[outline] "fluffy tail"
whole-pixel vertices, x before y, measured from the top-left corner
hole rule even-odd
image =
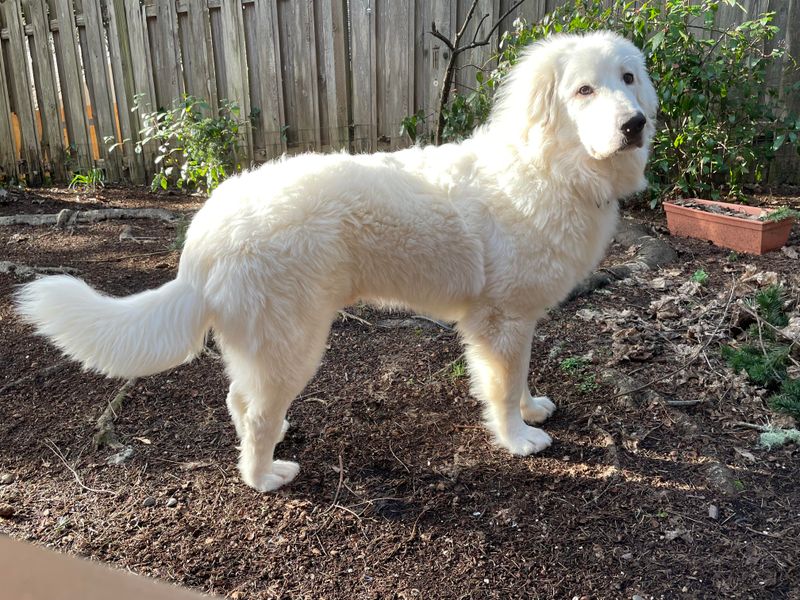
[[[47,337],[68,356],[82,363],[84,367],[114,377],[130,378],[152,374],[171,368],[189,359],[202,348],[205,334],[210,326],[210,318],[201,293],[186,282],[176,279],[156,289],[121,298],[113,298],[98,293],[81,280],[67,276],[51,276],[26,284],[16,295],[17,308],[22,318],[36,327],[38,333]]]

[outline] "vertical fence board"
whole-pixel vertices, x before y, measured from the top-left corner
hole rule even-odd
[[[156,0],[156,10],[155,27],[151,34],[151,38],[154,42],[151,48],[151,55],[154,62],[154,80],[156,92],[156,102],[159,107],[168,108],[172,106],[174,100],[179,98],[183,92],[183,82],[179,72],[180,66],[179,44],[177,39],[178,31],[177,16],[174,0]]]
[[[56,46],[61,70],[59,74],[71,153],[73,154],[74,168],[88,167],[93,164],[88,131],[88,124],[83,95],[83,83],[82,68],[79,60],[72,0],[55,0],[55,5],[58,28],[58,38]]]
[[[354,152],[376,151],[377,147],[377,83],[375,50],[376,50],[376,35],[375,0],[350,0],[351,48],[351,71],[353,147]]]
[[[346,148],[349,144],[348,119],[347,56],[345,45],[346,41],[345,35],[346,2],[342,0],[320,0],[315,5],[315,16],[317,23],[317,61],[319,72],[321,146],[323,150],[331,148],[336,149]]]
[[[229,0],[222,3],[222,23],[224,56],[227,76],[226,85],[227,98],[238,106],[241,118],[250,119],[249,85],[242,9],[241,0]],[[252,133],[249,125],[245,129],[244,136],[245,146],[248,162],[252,162]]]
[[[14,100],[14,108],[20,123],[21,137],[21,157],[25,164],[25,169],[29,183],[37,183],[41,181],[42,173],[42,162],[32,94],[32,83],[29,76],[26,35],[24,31],[21,16],[21,6],[19,0],[8,0],[0,5],[9,34],[9,70],[13,75],[11,89]]]
[[[413,46],[408,40],[413,39],[414,5],[413,0],[380,0],[377,5],[376,26],[376,36],[380,41],[377,46],[375,59],[381,68],[377,75],[377,122],[379,148],[392,150],[397,148],[405,141],[400,131],[402,119],[413,112],[413,89],[408,85],[413,79]]]
[[[60,102],[58,96],[58,88],[53,66],[47,4],[42,0],[23,0],[22,4],[27,16],[27,22],[32,26],[33,38],[30,42],[32,46],[35,86],[42,125],[42,159],[48,169],[56,180],[65,180],[64,161],[64,147],[60,113]]]
[[[320,147],[319,116],[319,97],[317,80],[316,43],[312,0],[296,0],[292,2],[278,2],[278,11],[280,26],[281,63],[283,72],[285,111],[288,128],[286,132],[289,149],[301,151],[312,150]]]
[[[139,0],[124,0],[124,13],[128,31],[127,42],[129,46],[132,70],[134,95],[138,97],[138,105],[147,111],[155,110],[156,106],[155,86],[152,78],[152,68],[148,51],[149,45],[145,9],[140,5]],[[142,149],[142,155],[146,178],[152,176],[155,153],[154,143],[144,145]],[[142,125],[139,112],[133,113],[132,127],[138,132]]]
[[[2,50],[2,43],[0,40],[0,177],[4,178],[18,178],[18,173],[17,154],[13,134],[11,118],[11,111],[10,92],[6,75],[7,71],[5,65],[4,54]]]
[[[259,104],[251,103],[253,107],[258,108],[256,123],[258,137],[261,147],[256,149],[255,155],[257,159],[267,160],[276,157],[286,151],[286,141],[282,131],[286,123],[284,111],[283,83],[277,7],[276,0],[257,0],[254,4],[253,25],[251,30],[250,57],[251,87],[254,91]]]
[[[187,93],[193,96],[205,99],[212,107],[216,111],[218,104],[216,85],[213,69],[213,51],[210,44],[211,38],[207,0],[188,0],[187,4],[186,27],[182,29],[185,41],[182,45],[182,52],[185,84]]]
[[[108,178],[113,181],[119,180],[121,171],[120,153],[109,153],[109,145],[105,140],[110,138],[118,142],[117,135],[116,118],[114,112],[115,103],[112,83],[109,78],[105,32],[99,0],[83,0],[83,12],[85,21],[84,68],[91,76],[91,84],[89,91],[95,124],[94,128],[99,155],[104,162]]]
[[[125,41],[129,35],[123,0],[107,0],[109,53],[114,83],[117,115],[122,138],[121,145],[116,151],[121,153],[128,176],[133,183],[145,183],[144,167],[141,155],[134,151],[135,140],[138,139],[139,124],[137,116],[131,112],[135,91],[132,59],[129,45]]]

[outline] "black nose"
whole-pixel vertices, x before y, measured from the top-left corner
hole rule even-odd
[[[645,116],[640,112],[630,119],[622,125],[621,130],[625,136],[627,141],[630,142],[638,138],[643,130],[647,120]]]

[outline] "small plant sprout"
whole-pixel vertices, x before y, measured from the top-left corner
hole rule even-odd
[[[573,373],[585,367],[586,363],[585,359],[581,357],[574,356],[563,359],[559,364],[561,370],[567,373]]]
[[[597,382],[595,373],[588,370],[589,361],[584,357],[574,356],[563,359],[559,364],[560,369],[576,379],[576,385],[580,393],[588,393],[597,390],[599,386]]]
[[[460,358],[451,365],[449,373],[451,379],[453,380],[462,378],[466,376],[466,364],[463,358]]]
[[[69,189],[82,191],[83,192],[96,192],[100,188],[104,187],[105,176],[102,170],[97,168],[92,168],[84,173],[78,172],[75,173],[72,178],[69,185]]]
[[[696,283],[702,286],[706,285],[709,279],[708,273],[704,269],[699,269],[692,274],[691,280]]]

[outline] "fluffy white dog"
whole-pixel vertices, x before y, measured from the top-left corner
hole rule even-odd
[[[283,437],[287,408],[317,370],[336,311],[357,300],[408,307],[456,323],[465,345],[475,393],[484,402],[487,425],[498,443],[516,455],[529,455],[550,446],[551,437],[526,423],[542,423],[556,408],[548,398],[530,396],[527,380],[534,324],[598,264],[615,230],[618,199],[645,188],[644,170],[658,102],[639,49],[615,34],[604,32],[582,36],[558,35],[533,46],[508,75],[488,123],[463,143],[369,155],[309,154],[279,160],[223,182],[196,216],[188,231],[177,278],[159,288],[121,299],[101,295],[79,280],[65,276],[45,277],[23,287],[18,296],[19,312],[58,347],[88,368],[115,377],[143,376],[174,367],[198,352],[212,327],[231,380],[227,404],[241,442],[240,472],[245,483],[260,491],[275,490],[297,476],[299,465],[273,458],[274,445]]]

